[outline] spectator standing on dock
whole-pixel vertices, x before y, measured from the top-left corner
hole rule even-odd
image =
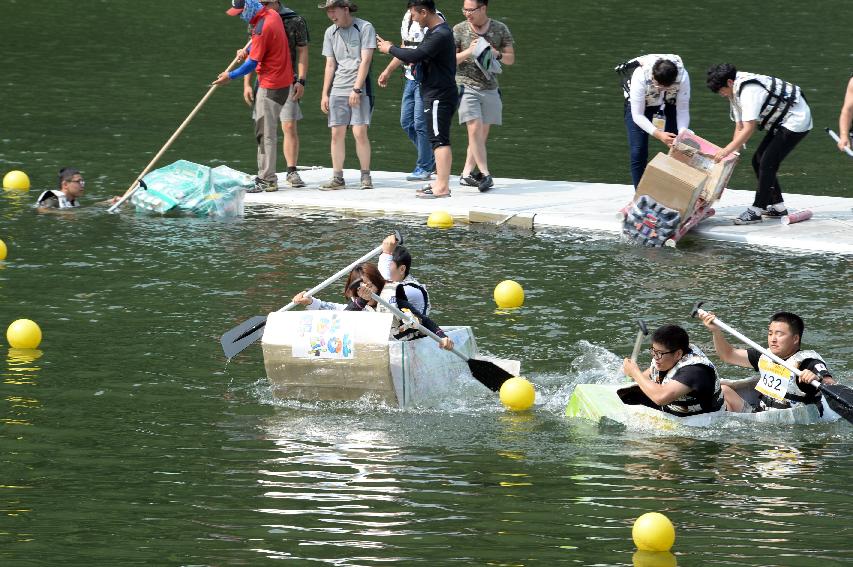
[[[362,19],[351,16],[359,8],[349,0],[328,0],[320,6],[333,23],[325,30],[322,53],[326,58],[323,88],[321,96],[321,110],[328,115],[328,125],[331,130],[331,151],[333,174],[330,181],[320,186],[321,190],[345,189],[346,185],[343,175],[346,147],[346,134],[348,126],[352,128],[361,174],[360,189],[373,189],[370,171],[371,147],[368,134],[373,108],[372,86],[369,73],[376,44],[376,34],[372,24]]]
[[[221,73],[213,84],[220,85],[244,76],[253,71],[257,71],[259,86],[255,101],[255,132],[257,143],[258,174],[253,187],[247,192],[278,191],[276,174],[279,119],[283,107],[289,98],[294,77],[289,49],[282,19],[272,6],[278,0],[246,0],[239,16],[252,27],[252,38],[248,56],[243,64],[233,71]]]
[[[851,130],[851,123],[853,123],[853,75],[848,82],[845,96],[839,118],[839,139],[838,146],[839,150],[844,151],[851,148],[851,140],[850,136]]]
[[[617,66],[616,71],[621,75],[625,101],[624,119],[627,130],[632,180],[634,187],[638,186],[648,162],[648,144],[650,135],[668,146],[672,145],[678,132],[689,127],[690,117],[689,107],[691,92],[689,75],[680,57],[673,54],[648,54],[630,60]]]
[[[459,123],[467,125],[468,145],[465,164],[460,177],[460,184],[475,187],[484,192],[490,190],[494,185],[488,164],[486,147],[491,125],[502,125],[502,102],[496,74],[500,73],[501,65],[512,65],[515,61],[513,38],[507,26],[488,17],[488,0],[464,0],[462,11],[466,19],[453,28],[457,54],[458,69],[456,79],[460,91],[459,114]]]
[[[721,330],[714,322],[716,318],[710,311],[702,319],[703,324],[711,331],[715,350],[722,361],[734,365],[753,369],[764,378],[756,384],[758,400],[755,407],[746,401],[732,388],[726,385],[722,387],[728,411],[744,413],[760,412],[769,409],[784,409],[804,404],[821,404],[820,392],[810,383],[815,380],[829,384],[836,384],[821,356],[812,350],[801,350],[801,341],[805,324],[800,316],[787,312],[778,312],[771,317],[768,329],[767,342],[769,351],[803,372],[798,379],[791,372],[772,361],[769,357],[755,349],[736,349],[724,337]]]
[[[407,181],[428,181],[435,170],[435,162],[429,138],[420,86],[420,78],[415,76],[416,68],[415,64],[406,64],[404,68],[404,87],[401,104],[400,125],[415,146],[417,153],[417,159],[414,170],[407,177]],[[413,49],[422,42],[426,30],[418,23],[412,19],[411,12],[407,10],[403,18],[401,28],[402,48]],[[380,75],[377,81],[380,87],[387,87],[388,81],[392,73],[403,64],[395,56]],[[444,18],[441,12],[437,12],[440,17]]]
[[[405,63],[415,64],[423,101],[425,118],[430,127],[430,141],[435,159],[437,174],[435,180],[416,194],[418,198],[432,199],[450,196],[449,178],[452,162],[450,137],[451,121],[457,105],[458,98],[456,84],[456,49],[451,29],[437,12],[434,0],[409,0],[408,4],[412,19],[426,30],[422,41],[414,50],[395,46],[390,42],[379,37],[378,49],[384,53],[392,55]]]
[[[300,102],[303,96],[307,78],[309,53],[308,54],[309,35],[307,23],[303,17],[276,1],[271,6],[281,17],[287,38],[291,60],[296,72],[290,95],[282,108],[280,119],[283,135],[283,153],[287,166],[286,181],[294,188],[306,186],[297,171],[299,148],[299,141],[297,124],[303,117]],[[244,77],[243,96],[247,105],[253,107],[253,119],[255,98],[258,86],[256,81],[253,86],[250,73]],[[232,8],[225,13],[232,16],[240,15],[245,5],[245,0],[232,0]],[[252,27],[248,29],[251,36]]]
[[[719,161],[734,152],[740,150],[758,129],[768,132],[752,157],[752,165],[759,182],[753,204],[733,221],[738,225],[762,222],[762,216],[780,218],[788,214],[782,195],[781,188],[777,174],[782,162],[800,141],[806,136],[813,126],[811,111],[800,88],[786,81],[773,77],[738,71],[732,64],[720,64],[709,68],[707,75],[707,84],[711,91],[729,99],[732,118],[736,124],[732,141],[716,154],[715,161]]]

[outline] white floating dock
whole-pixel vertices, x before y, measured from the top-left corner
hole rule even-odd
[[[426,200],[415,197],[415,192],[424,182],[406,182],[405,173],[373,171],[372,176],[375,189],[365,191],[358,189],[359,171],[345,170],[345,177],[350,189],[320,192],[317,187],[331,178],[331,168],[316,168],[299,172],[308,187],[293,189],[286,185],[283,174],[279,174],[279,192],[246,194],[245,205],[276,205],[291,211],[320,210],[367,216],[411,216],[425,218],[433,211],[445,210],[458,221],[495,223],[531,229],[558,228],[621,234],[621,222],[617,213],[633,198],[633,187],[627,185],[495,178],[495,187],[487,193],[458,185],[458,176],[451,177],[451,198]],[[815,213],[811,220],[784,226],[777,218],[746,226],[733,225],[732,220],[753,202],[754,192],[728,189],[715,205],[716,215],[700,223],[690,234],[700,238],[799,251],[853,254],[853,198],[784,194],[788,210],[810,209]]]

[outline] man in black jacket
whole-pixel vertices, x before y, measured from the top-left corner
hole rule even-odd
[[[412,20],[427,30],[420,45],[414,49],[403,49],[377,36],[377,47],[382,53],[390,54],[405,63],[414,63],[416,67],[416,77],[419,81],[432,146],[436,161],[436,180],[418,192],[417,197],[430,199],[450,196],[449,179],[452,162],[450,139],[451,122],[457,106],[456,69],[456,49],[452,31],[437,12],[434,0],[409,0],[408,5]]]

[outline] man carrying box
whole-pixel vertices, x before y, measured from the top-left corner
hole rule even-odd
[[[812,127],[811,111],[800,88],[788,82],[769,76],[740,72],[731,64],[721,64],[709,68],[707,76],[707,84],[710,90],[728,98],[736,126],[732,141],[714,156],[717,163],[743,146],[751,137],[756,129],[768,131],[755,153],[751,162],[758,180],[758,187],[753,204],[733,221],[738,225],[762,222],[762,216],[780,218],[788,214],[783,199],[777,173],[782,161],[807,134]]]
[[[668,146],[672,145],[677,133],[689,127],[690,79],[679,55],[663,55],[649,54],[632,59],[616,67],[616,71],[621,75],[625,99],[624,117],[628,135],[633,186],[637,188],[645,170],[648,159],[648,148],[649,134]]]

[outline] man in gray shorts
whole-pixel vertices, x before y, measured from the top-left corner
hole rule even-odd
[[[491,125],[500,125],[502,121],[502,104],[495,73],[485,72],[477,62],[477,45],[482,37],[490,45],[492,60],[500,61],[500,65],[513,65],[515,58],[512,35],[506,25],[487,16],[488,0],[464,0],[462,10],[466,20],[454,26],[453,32],[457,50],[457,70],[456,81],[460,91],[459,122],[466,125],[469,140],[465,164],[460,179],[460,184],[475,187],[484,192],[489,190],[494,184],[488,167],[486,145]],[[476,166],[480,172],[472,172]]]
[[[322,53],[326,58],[323,89],[321,96],[321,110],[328,115],[328,124],[331,129],[331,153],[333,168],[333,175],[330,181],[320,186],[321,190],[345,189],[346,185],[343,176],[346,146],[345,141],[347,127],[351,125],[361,172],[360,189],[373,189],[370,171],[371,148],[368,133],[372,112],[371,82],[369,73],[376,44],[376,33],[370,22],[351,16],[359,8],[349,0],[328,0],[318,8],[324,9],[332,24],[325,30]]]
[[[292,64],[296,73],[290,95],[283,107],[280,116],[284,138],[283,151],[287,166],[286,181],[294,188],[306,186],[297,171],[298,157],[300,144],[298,135],[297,122],[303,118],[300,102],[304,92],[307,76],[309,53],[308,49],[309,35],[307,23],[304,18],[291,9],[285,7],[279,2],[273,2],[271,7],[279,13],[283,23],[289,46]],[[253,108],[253,119],[256,118],[254,102],[258,84],[253,85],[250,74],[244,77],[243,96],[246,104]],[[240,15],[245,4],[245,0],[232,0],[232,8],[226,12],[230,15]],[[251,36],[251,26],[249,32]]]

